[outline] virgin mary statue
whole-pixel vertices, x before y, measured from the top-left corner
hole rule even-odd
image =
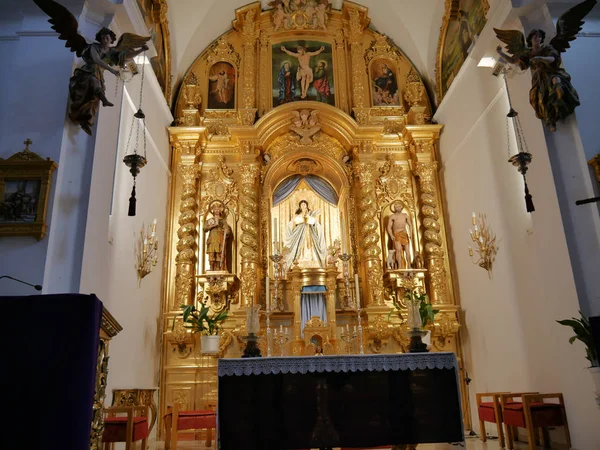
[[[308,267],[319,267],[324,268],[326,261],[326,249],[325,238],[323,228],[316,218],[320,212],[320,210],[311,211],[306,200],[299,201],[299,207],[296,211],[295,215],[289,223],[286,230],[284,243],[286,247],[290,249],[286,262],[287,267],[291,268],[294,262],[297,261],[303,266]]]

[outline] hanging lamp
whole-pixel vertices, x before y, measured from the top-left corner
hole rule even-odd
[[[507,142],[509,158],[508,161],[523,175],[524,185],[526,210],[530,213],[536,211],[528,187],[526,179],[526,174],[528,167],[532,160],[532,154],[529,152],[518,113],[512,106],[505,70],[503,74],[509,105],[509,111],[507,115]],[[514,129],[517,143],[517,153],[511,156],[511,152],[509,128],[509,121],[511,121]]]
[[[129,200],[128,216],[136,216],[136,178],[140,171],[147,163],[145,121],[145,115],[142,109],[143,89],[144,83],[145,63],[146,57],[144,51],[143,56],[144,63],[142,64],[140,90],[138,111],[133,116],[128,139],[126,149],[126,154],[123,160],[124,164],[128,167],[133,178],[133,186]],[[130,147],[134,130],[135,127],[135,143],[133,148]],[[142,135],[143,145],[140,150],[140,132]]]

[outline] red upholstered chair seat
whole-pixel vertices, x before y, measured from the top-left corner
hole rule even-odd
[[[531,411],[532,421],[534,427],[547,426],[562,426],[563,422],[562,409],[560,404],[553,403],[533,402],[529,404]],[[517,403],[506,404],[504,408],[504,419],[505,423],[525,428],[526,427],[525,418],[523,411],[523,404],[519,402]]]
[[[483,402],[478,405],[478,412],[480,420],[487,422],[492,422],[492,423],[496,422],[496,418],[494,410],[494,402]],[[514,402],[507,402],[510,403],[516,403]]]
[[[196,410],[194,411],[180,411],[177,426],[177,430],[202,429],[212,429],[216,428],[216,414],[214,410]]]
[[[102,442],[126,442],[127,419],[128,419],[125,415],[120,417],[109,417],[105,418],[105,426],[102,438]],[[133,436],[132,441],[134,442],[148,437],[148,422],[147,417],[133,417]]]

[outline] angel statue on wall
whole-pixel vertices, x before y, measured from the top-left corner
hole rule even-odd
[[[561,53],[565,52],[570,46],[569,42],[575,40],[577,33],[581,30],[584,23],[583,19],[596,4],[598,0],[585,0],[570,9],[560,16],[556,25],[556,34],[548,44],[544,44],[546,33],[540,29],[533,29],[526,38],[521,31],[494,29],[498,38],[505,44],[507,49],[512,55],[507,55],[499,45],[497,49],[498,53],[511,63],[517,65],[522,69],[532,68],[532,86],[530,92],[530,103],[534,109],[537,117],[543,121],[550,131],[555,131],[557,121],[564,119],[573,113],[575,108],[580,105],[578,94],[571,83],[571,77],[561,66]]]
[[[65,46],[84,60],[84,65],[75,69],[70,81],[69,88],[70,101],[69,116],[72,121],[80,126],[87,134],[91,135],[92,120],[98,108],[99,101],[105,106],[115,106],[106,98],[103,71],[107,70],[116,76],[120,74],[119,70],[111,66],[125,67],[126,63],[142,52],[148,49],[146,42],[151,38],[128,33],[123,33],[115,46],[109,46],[117,40],[114,32],[107,28],[102,28],[95,36],[96,42],[89,44],[84,37],[78,33],[78,23],[75,17],[63,6],[52,0],[33,0],[50,17],[48,21],[59,35],[59,39],[67,41]]]
[[[304,109],[299,111],[292,111],[294,118],[289,128],[292,131],[298,134],[301,138],[299,143],[306,144],[310,144],[313,142],[312,137],[322,128],[318,121],[318,110],[312,110]]]

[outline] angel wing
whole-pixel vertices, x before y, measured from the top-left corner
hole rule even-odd
[[[73,52],[75,52],[79,58],[88,44],[84,37],[78,33],[78,22],[71,12],[63,6],[52,0],[34,0],[35,4],[51,18],[47,21],[52,25],[52,29],[59,33],[59,39],[66,41],[65,47],[67,47]]]
[[[548,44],[560,52],[565,52],[567,48],[571,48],[569,42],[576,39],[576,34],[581,30],[584,23],[583,19],[591,10],[596,4],[598,0],[585,0],[571,8],[559,17],[556,27],[557,31],[556,36]]]
[[[526,48],[525,38],[522,32],[518,30],[503,30],[494,28],[495,33],[499,40],[503,42],[506,46],[507,51],[513,56],[518,58],[526,51],[527,47]]]
[[[311,110],[310,116],[308,122],[311,126],[316,125],[318,122],[318,110],[313,110],[312,112]]]
[[[291,112],[293,115],[292,124],[297,127],[301,127],[302,126],[302,122],[299,111],[291,111]]]
[[[148,42],[151,38],[151,36],[142,36],[131,33],[123,33],[120,37],[117,43],[113,48],[120,52],[133,50],[137,48],[141,47]]]

